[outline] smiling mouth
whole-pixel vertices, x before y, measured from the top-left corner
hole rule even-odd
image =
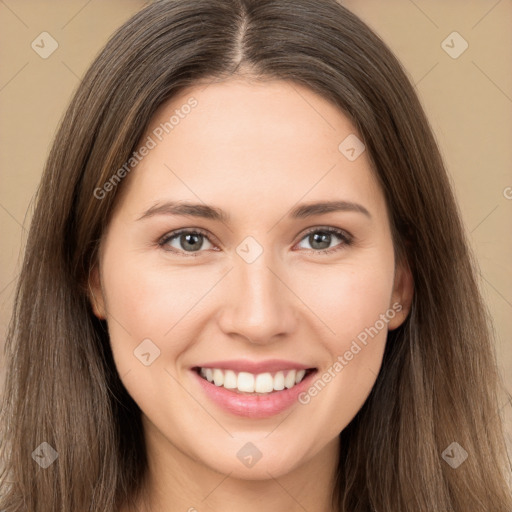
[[[218,368],[210,368],[196,367],[192,369],[202,378],[218,387],[222,387],[234,393],[250,395],[269,395],[283,390],[292,388],[304,380],[311,373],[316,372],[316,368],[302,369],[292,369],[255,374],[243,371],[239,372]]]

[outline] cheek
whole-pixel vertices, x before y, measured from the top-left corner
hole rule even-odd
[[[203,273],[185,272],[181,269],[175,270],[156,268],[140,257],[126,258],[117,258],[113,254],[104,260],[103,282],[106,293],[109,320],[109,331],[113,353],[120,375],[129,370],[141,370],[140,362],[136,359],[138,347],[144,342],[152,356],[158,355],[151,364],[151,368],[164,367],[163,362],[174,359],[185,349],[186,337],[178,334],[181,328],[189,322],[199,298],[214,284],[214,277],[210,276],[205,281]]]
[[[392,253],[377,258],[363,258],[330,267],[324,266],[312,267],[300,273],[301,278],[294,281],[294,291],[306,304],[322,325],[320,332],[325,333],[323,337],[328,343],[331,353],[348,350],[347,342],[356,337],[367,328],[373,326],[380,316],[388,310],[393,287],[394,263]]]
[[[328,328],[321,331],[325,333],[318,341],[323,345],[326,356],[315,379],[299,400],[319,420],[320,424],[327,425],[331,435],[336,435],[345,428],[362,406],[374,385],[381,365],[387,337],[388,323],[397,314],[389,303],[393,287],[394,263],[391,251],[372,261],[360,261],[356,264],[342,268],[325,276],[320,272],[308,275],[309,283],[303,283],[302,292],[308,299],[308,304]],[[316,288],[311,285],[314,281]]]

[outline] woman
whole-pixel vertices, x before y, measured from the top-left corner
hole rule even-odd
[[[457,208],[437,146],[416,95],[395,57],[370,29],[334,0],[164,0],[148,6],[119,29],[88,71],[63,120],[44,172],[31,228],[6,349],[9,362],[3,408],[3,472],[0,508],[9,511],[255,510],[364,511],[509,511],[512,505],[502,427],[498,417],[498,379],[489,327]]]

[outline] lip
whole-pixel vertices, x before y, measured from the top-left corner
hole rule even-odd
[[[301,364],[294,361],[273,359],[261,361],[252,361],[244,359],[234,360],[218,361],[195,365],[195,367],[206,368],[215,368],[227,370],[232,370],[238,372],[246,372],[256,374],[270,372],[275,372],[281,370],[303,369],[305,370],[313,368],[313,366]]]
[[[283,412],[294,404],[298,405],[298,395],[306,390],[310,385],[318,370],[313,371],[304,377],[302,381],[291,388],[273,392],[266,395],[254,395],[238,393],[216,385],[201,377],[194,367],[191,371],[193,377],[209,400],[224,411],[234,415],[247,418],[258,419],[268,418]],[[246,365],[243,370],[240,366],[228,367],[224,364],[217,366],[200,366],[204,368],[216,368],[231,369],[241,371],[250,371]],[[312,369],[311,366],[298,365],[294,363],[288,368],[280,367],[276,369]],[[266,371],[271,371],[272,366],[267,364]],[[216,361],[215,365],[221,363]]]

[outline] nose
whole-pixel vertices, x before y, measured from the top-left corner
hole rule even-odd
[[[246,339],[251,343],[265,345],[279,340],[295,331],[297,323],[297,304],[300,302],[290,289],[287,280],[287,272],[271,262],[265,251],[257,260],[249,264],[241,259],[227,277],[227,286],[225,298],[219,318],[219,326],[223,332],[232,337],[237,335]]]

